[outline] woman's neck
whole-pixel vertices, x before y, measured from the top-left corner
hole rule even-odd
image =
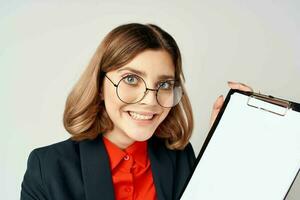
[[[112,131],[108,131],[104,133],[103,132],[103,136],[111,142],[113,143],[121,149],[125,149],[136,141],[132,140],[134,139],[129,138],[126,134],[121,132],[122,131],[110,130]]]

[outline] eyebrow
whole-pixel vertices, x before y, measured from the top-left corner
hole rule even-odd
[[[122,68],[116,71],[119,72],[126,70],[133,72],[141,76],[147,77],[146,73],[142,71],[137,70],[129,67],[126,67]],[[172,75],[161,75],[157,78],[160,79],[174,79],[176,78]]]

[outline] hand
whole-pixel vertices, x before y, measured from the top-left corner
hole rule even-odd
[[[224,98],[223,95],[220,95],[216,100],[213,106],[213,107],[210,120],[210,126],[212,126],[224,102]],[[235,82],[228,81],[228,85],[231,89],[235,89],[243,91],[248,91],[253,92],[253,89],[251,87],[244,84],[243,83]]]

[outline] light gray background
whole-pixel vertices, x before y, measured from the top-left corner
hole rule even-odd
[[[2,199],[19,199],[20,186],[26,167],[28,155],[32,149],[65,140],[69,137],[62,124],[62,117],[66,98],[71,88],[79,78],[96,48],[106,34],[118,25],[131,22],[154,23],[166,30],[176,39],[183,56],[183,67],[186,78],[186,85],[193,107],[196,126],[191,140],[197,155],[209,129],[209,119],[212,106],[216,98],[221,94],[226,95],[229,89],[226,83],[229,80],[242,82],[252,86],[254,90],[295,101],[300,103],[300,60],[299,56],[300,44],[299,34],[300,28],[300,2],[296,0],[263,0],[241,1],[234,0],[170,1],[160,1],[156,0],[146,1],[131,0],[125,1],[40,1],[36,0],[24,1],[0,1],[0,108],[1,138],[0,153],[1,157],[0,174],[0,191]],[[300,199],[299,180],[287,199]]]

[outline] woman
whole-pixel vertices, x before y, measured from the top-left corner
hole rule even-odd
[[[85,199],[89,200],[104,199],[167,199],[178,199],[179,194],[192,168],[195,158],[194,152],[189,141],[193,128],[193,117],[190,102],[184,86],[184,78],[181,62],[181,55],[175,40],[166,32],[156,25],[131,23],[119,26],[112,30],[104,39],[99,46],[82,76],[67,98],[64,115],[64,125],[66,129],[72,136],[68,140],[33,150],[29,155],[27,169],[22,184],[21,199]],[[224,97],[220,96],[214,105],[211,120],[213,122],[223,102]],[[230,88],[251,91],[251,88],[239,83],[229,83]]]

